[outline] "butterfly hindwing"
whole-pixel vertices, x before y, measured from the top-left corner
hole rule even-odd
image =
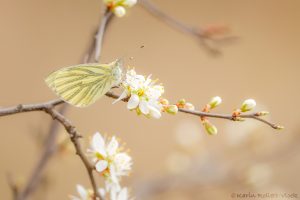
[[[64,68],[56,71],[52,73],[46,78],[46,82],[51,89],[59,96],[65,101],[75,106],[80,107],[85,107],[90,105],[109,91],[111,87],[115,85],[115,78],[112,74],[112,71],[115,66],[115,62],[108,64],[100,64],[96,63],[88,64],[77,65],[69,67]]]

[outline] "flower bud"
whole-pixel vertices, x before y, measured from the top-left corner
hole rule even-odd
[[[166,99],[160,99],[160,103],[163,105],[169,105],[169,101]]]
[[[174,115],[178,113],[178,107],[175,105],[169,105],[168,107],[167,105],[166,111],[167,113],[172,114]]]
[[[204,127],[205,129],[209,135],[216,135],[217,134],[217,130],[216,126],[215,126],[208,121],[207,120],[203,122]]]
[[[277,126],[276,124],[275,129],[280,130],[284,129],[284,126],[278,125]]]
[[[234,121],[238,121],[241,122],[245,121],[245,119],[241,117],[237,117],[233,118]]]
[[[180,108],[184,108],[185,104],[186,104],[186,100],[184,99],[180,99],[177,104],[178,107]]]
[[[195,109],[194,105],[190,103],[186,103],[184,107],[185,108],[189,110],[195,110]]]
[[[222,103],[222,101],[221,97],[217,96],[216,96],[212,98],[209,104],[211,109],[212,109],[216,107]]]
[[[254,115],[259,116],[265,116],[269,114],[269,112],[267,111],[262,111],[258,112]]]
[[[137,0],[125,0],[123,3],[124,6],[130,7],[134,6],[137,2]]]
[[[244,101],[241,108],[240,109],[242,112],[246,112],[252,110],[256,105],[256,103],[254,99],[248,99]]]
[[[124,7],[122,6],[118,6],[114,8],[113,11],[115,15],[119,17],[123,17],[126,13],[126,11]]]

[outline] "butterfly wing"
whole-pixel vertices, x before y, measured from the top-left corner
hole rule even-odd
[[[69,67],[64,68],[56,71],[50,74],[45,80],[49,87],[60,97],[65,101],[75,106],[80,107],[84,107],[88,106],[92,104],[98,99],[107,93],[116,83],[116,78],[113,74],[113,70],[118,66],[116,61],[109,64],[100,64],[96,63],[88,64],[77,65]]]

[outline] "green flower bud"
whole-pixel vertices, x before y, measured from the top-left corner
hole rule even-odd
[[[217,130],[216,126],[215,126],[208,121],[205,121],[203,124],[205,129],[209,135],[216,135],[217,134]]]
[[[169,105],[168,107],[167,105],[166,111],[167,113],[172,114],[174,115],[178,113],[178,107],[175,105]]]
[[[211,109],[215,108],[216,107],[222,103],[222,99],[218,96],[216,96],[212,98],[209,104]]]
[[[244,101],[241,108],[240,107],[241,112],[246,112],[252,110],[256,105],[256,101],[253,99],[248,99]]]

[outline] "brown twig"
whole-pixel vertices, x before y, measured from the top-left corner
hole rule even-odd
[[[15,199],[20,200],[26,199],[32,193],[35,191],[42,177],[45,168],[53,154],[56,152],[56,141],[58,133],[59,125],[56,121],[52,121],[46,141],[44,150],[37,163],[32,171],[32,173],[28,181],[25,186],[25,188],[18,192],[18,196],[17,194]],[[65,103],[60,109],[60,113],[64,113],[67,107]]]
[[[197,111],[189,110],[181,108],[179,108],[180,113],[181,112],[190,114],[195,115],[200,117],[204,117],[217,118],[226,119],[234,121],[236,121],[232,114],[220,114],[212,113]],[[239,115],[239,117],[245,119],[245,118],[249,118],[260,121],[266,124],[275,129],[279,129],[278,125],[275,124],[268,121],[257,116],[257,113],[253,113],[249,114],[243,114]]]
[[[95,196],[99,198],[100,199],[102,199],[99,193],[98,192],[97,185],[94,177],[93,174],[94,167],[90,162],[83,151],[81,147],[81,145],[78,139],[81,137],[79,133],[77,131],[74,125],[64,116],[57,111],[52,107],[47,107],[43,109],[43,110],[50,115],[54,119],[52,120],[56,120],[62,124],[67,132],[69,133],[70,137],[71,140],[75,148],[76,152],[76,153],[80,158],[84,164],[88,173],[89,177]]]
[[[19,192],[19,188],[18,187],[14,181],[12,175],[9,173],[7,173],[7,178],[8,186],[10,187],[12,194],[14,200],[17,198]]]
[[[53,100],[48,102],[36,104],[22,105],[20,105],[8,108],[0,109],[0,116],[2,116],[14,114],[22,112],[39,111],[43,110],[48,106],[56,106],[65,102],[62,100],[56,99],[58,100]],[[189,110],[181,108],[179,108],[179,111],[183,113],[194,115],[200,117],[218,118],[230,120],[235,121],[235,119],[232,114],[222,114],[212,113],[197,111]],[[243,114],[239,115],[239,117],[244,118],[249,118],[260,121],[266,124],[275,129],[279,129],[277,125],[272,123],[257,116],[257,113],[253,113],[249,114]],[[110,92],[106,93],[106,96],[115,99],[119,98],[119,95],[116,94],[110,91]],[[127,102],[127,99],[123,99],[123,101]]]
[[[95,54],[95,58],[94,58],[96,62],[99,62],[101,53],[103,40],[104,36],[105,29],[107,25],[107,24],[113,16],[113,13],[107,9],[106,8],[105,12],[104,16],[103,16],[101,25],[100,25],[96,35],[95,38],[95,49],[94,47]]]
[[[232,41],[238,38],[232,36],[226,37],[219,39],[218,40],[208,35],[206,30],[205,29],[197,28],[193,27],[182,22],[176,19],[163,11],[149,0],[139,0],[140,5],[152,14],[164,22],[171,27],[181,32],[188,34],[197,38],[200,42],[200,43],[204,48],[206,50],[214,55],[219,54],[221,53],[219,49],[215,47],[214,43],[215,44],[220,41]]]
[[[0,116],[5,116],[24,112],[43,111],[48,114],[52,117],[52,119],[57,121],[62,125],[63,125],[65,129],[69,134],[76,151],[76,153],[81,159],[85,166],[89,176],[94,192],[99,199],[101,199],[100,193],[99,195],[98,193],[97,186],[93,174],[94,166],[90,163],[88,159],[85,155],[81,147],[79,140],[77,140],[81,137],[80,135],[77,131],[74,125],[64,116],[56,110],[53,108],[56,106],[63,103],[63,101],[59,100],[55,100],[44,103],[38,104],[24,105],[20,105],[13,107],[8,108],[0,110]],[[30,192],[30,189],[36,180],[36,175],[40,174],[39,173],[34,175],[33,180],[33,184],[29,184],[26,188],[28,187]],[[22,195],[17,198],[19,200],[24,199],[28,195],[28,190],[26,190],[27,192],[23,192],[27,195]],[[37,166],[37,170],[41,170],[43,167],[46,161],[42,161],[42,166]]]

